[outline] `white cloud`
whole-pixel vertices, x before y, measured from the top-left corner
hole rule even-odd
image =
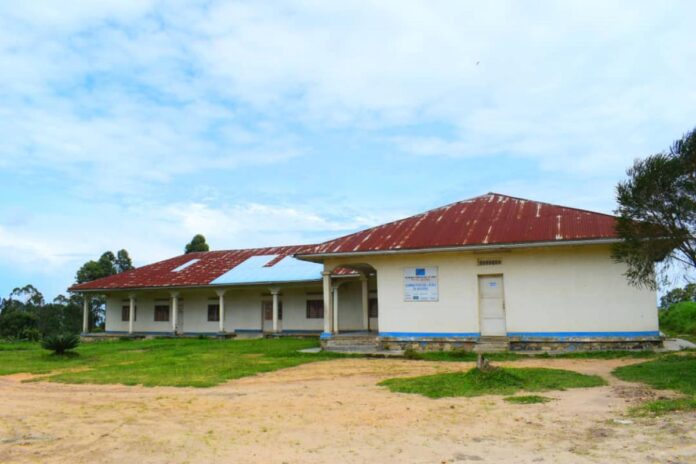
[[[44,289],[50,299],[70,285],[78,268],[86,261],[97,258],[106,250],[116,251],[123,248],[128,250],[136,266],[140,266],[181,254],[185,245],[197,233],[204,234],[212,249],[228,249],[313,243],[334,237],[341,233],[376,224],[394,218],[394,214],[333,218],[331,213],[322,214],[294,207],[256,203],[230,205],[199,202],[182,202],[170,204],[138,204],[125,207],[111,204],[97,204],[82,210],[78,216],[72,217],[48,212],[28,218],[8,226],[0,226],[0,270],[10,267],[27,274],[32,274],[37,282],[47,279]],[[0,271],[0,290],[9,291],[21,282],[2,282]]]
[[[505,154],[537,160],[548,170],[596,174],[625,165],[627,160],[662,146],[640,134],[654,133],[663,127],[672,133],[696,118],[696,95],[690,83],[696,70],[696,41],[690,40],[692,6],[686,1],[658,7],[652,2],[519,3],[515,2],[486,3],[398,1],[317,2],[308,0],[268,4],[242,1],[194,4],[149,2],[76,2],[58,10],[51,2],[13,3],[2,8],[0,67],[13,70],[0,76],[4,146],[2,164],[32,163],[51,166],[77,177],[92,168],[96,174],[134,180],[125,189],[131,192],[142,181],[166,181],[208,164],[227,170],[249,163],[275,163],[308,153],[312,141],[295,138],[289,123],[326,131],[335,128],[390,129],[396,147],[409,153],[454,157],[478,157]],[[448,137],[439,132],[412,134],[413,125],[439,125],[447,128]],[[116,189],[120,186],[106,180],[97,188]]]
[[[340,167],[326,174],[314,191],[322,192],[321,198],[302,198],[297,172],[310,169],[338,154],[315,140],[332,131],[352,146],[383,144],[389,156],[370,164],[370,169],[390,171],[386,164],[408,157],[430,157],[429,162],[487,158],[504,170],[509,159],[522,159],[541,170],[543,177],[507,182],[488,179],[493,189],[552,201],[593,205],[606,210],[612,187],[633,158],[663,149],[696,120],[696,46],[691,19],[696,11],[692,2],[555,2],[367,1],[331,2],[304,0],[271,3],[246,1],[164,2],[146,0],[73,1],[59,5],[46,1],[0,3],[0,175],[21,175],[54,189],[53,194],[70,203],[60,211],[38,210],[34,219],[18,225],[5,221],[0,232],[0,258],[36,269],[74,266],[108,249],[127,247],[140,264],[178,253],[193,233],[206,233],[215,248],[266,245],[312,241],[395,217],[371,203],[366,211],[356,209],[355,191],[379,192],[380,185],[350,185],[351,192],[335,191],[331,176],[343,176]],[[235,170],[259,166],[259,178],[268,166],[284,164],[297,169],[262,199],[216,191],[218,184],[234,185]],[[438,180],[424,179],[422,189],[437,198],[437,192],[458,187],[438,185]],[[282,202],[287,191],[297,192],[294,201]],[[196,176],[209,177],[203,182],[189,181]]]

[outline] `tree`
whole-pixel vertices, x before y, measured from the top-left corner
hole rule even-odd
[[[46,303],[42,294],[31,284],[26,286],[14,289],[7,298],[0,298],[0,338],[34,340],[58,334],[79,334],[82,327],[82,298],[78,295],[71,295],[70,298],[60,295],[51,303]]]
[[[696,301],[696,284],[691,283],[682,288],[675,288],[663,295],[660,299],[660,309],[665,310],[677,303],[688,301]]]
[[[678,263],[688,270],[696,269],[696,129],[673,144],[668,152],[655,154],[642,160],[637,160],[627,172],[629,179],[618,184],[617,189],[617,232],[622,241],[614,246],[613,256],[616,261],[628,264],[626,276],[631,284],[656,289],[659,280],[666,280],[669,267]]]
[[[97,261],[91,260],[85,263],[76,273],[76,283],[82,283],[92,281],[101,278],[116,274],[118,272],[116,264],[116,258],[112,252],[108,251],[103,253]]]
[[[127,250],[123,249],[118,251],[116,256],[115,263],[115,268],[117,273],[119,273],[134,269],[132,262]]]
[[[205,252],[209,251],[209,246],[206,242],[206,240],[204,236],[200,234],[196,234],[192,239],[190,243],[185,246],[185,252],[186,254],[194,252]]]
[[[131,259],[127,250],[123,249],[117,252],[115,256],[111,251],[104,252],[97,261],[91,260],[87,262],[77,270],[75,279],[77,283],[89,282],[101,278],[106,277],[130,270],[134,268]],[[89,326],[94,327],[98,322],[103,320],[103,314],[105,310],[105,300],[103,296],[90,297],[90,309]],[[78,296],[75,302],[71,296],[71,304],[82,305],[82,298]]]

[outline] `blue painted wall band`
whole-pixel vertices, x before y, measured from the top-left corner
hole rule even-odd
[[[411,339],[424,338],[476,338],[480,337],[480,333],[476,332],[380,332],[379,337],[400,338],[407,338]]]
[[[602,338],[626,338],[649,337],[656,337],[660,336],[659,331],[627,331],[625,332],[510,332],[506,335],[510,337],[537,338],[581,338],[585,337]]]

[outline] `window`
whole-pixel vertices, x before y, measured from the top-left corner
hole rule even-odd
[[[262,301],[262,308],[264,316],[264,320],[268,321],[273,319],[273,305],[272,301]],[[283,320],[283,310],[282,301],[278,301],[278,320]]]
[[[306,305],[306,319],[322,319],[324,316],[324,304],[323,300],[307,300]]]
[[[121,320],[125,322],[129,321],[129,315],[130,305],[123,305],[122,308]],[[134,321],[138,320],[137,319],[137,306],[138,305],[134,306]]]
[[[154,321],[159,322],[165,322],[169,321],[169,305],[157,304],[154,308]]]
[[[479,267],[480,266],[499,265],[503,263],[501,259],[483,259],[479,258],[477,262],[478,262]]]
[[[370,298],[369,301],[368,310],[368,314],[370,318],[378,318],[378,299],[376,298]]]
[[[208,319],[206,319],[210,322],[219,322],[219,320],[220,310],[219,312],[220,307],[218,303],[210,303],[212,304],[208,304]]]

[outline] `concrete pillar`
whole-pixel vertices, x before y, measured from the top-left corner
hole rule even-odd
[[[135,314],[135,299],[136,295],[134,294],[129,294],[129,320],[128,333],[131,334],[133,333],[133,329]]]
[[[339,333],[338,323],[339,325],[339,317],[338,313],[339,299],[338,291],[340,284],[334,284],[333,287],[333,306],[332,304],[333,313],[332,317],[333,321],[333,329],[334,333]]]
[[[323,290],[324,312],[324,331],[327,335],[333,332],[333,316],[331,288],[331,275],[329,271],[322,272],[323,280]]]
[[[89,333],[89,316],[90,298],[87,293],[83,293],[83,326],[82,333]]]
[[[369,330],[369,296],[368,275],[362,274],[360,278],[361,282],[362,292],[362,303],[363,323],[363,327],[365,330]]]
[[[279,308],[279,288],[270,288],[270,292],[272,295],[272,330],[275,334],[278,332]]]
[[[219,332],[221,333],[225,332],[224,326],[225,308],[225,304],[224,297],[226,290],[216,290],[219,300]]]
[[[179,292],[172,292],[170,293],[172,300],[172,305],[171,303],[172,312],[171,317],[172,327],[172,331],[175,335],[177,333],[177,329],[178,307],[178,302]]]

